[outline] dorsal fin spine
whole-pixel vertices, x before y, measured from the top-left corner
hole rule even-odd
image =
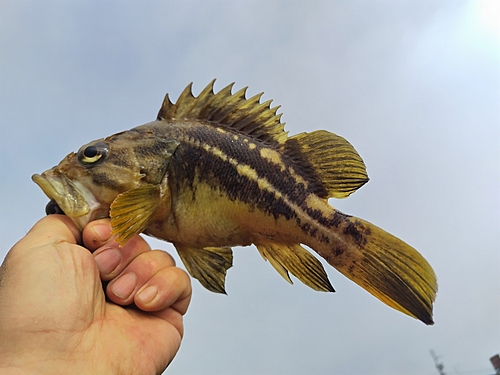
[[[198,99],[200,100],[207,96],[211,96],[215,95],[213,90],[214,86],[216,80],[214,78],[200,93],[197,98]]]
[[[225,119],[229,122],[234,118],[238,118],[242,119],[246,117],[245,115],[241,116],[237,116],[238,112],[242,111],[246,107],[238,103],[245,103],[245,97],[248,87],[244,87],[244,88],[240,90],[227,100],[225,104],[227,107],[227,112],[222,116],[221,120]]]
[[[241,113],[240,116],[236,116],[237,113],[241,111],[244,107],[238,104],[245,101],[245,95],[247,90],[247,86],[234,94],[226,98],[225,101],[221,103],[221,107],[214,117],[213,119],[216,121],[220,121],[227,120],[226,122],[231,121],[231,117],[232,115],[237,118],[242,118]]]
[[[196,117],[201,117],[212,100],[215,95],[213,89],[215,83],[215,79],[214,79],[202,90],[196,99],[200,104],[198,105],[202,108],[199,111],[199,115]],[[195,115],[193,114],[189,113],[191,114],[189,115]]]
[[[168,93],[167,93],[162,104],[162,106],[158,114],[157,119],[159,121],[166,120],[167,114],[169,111],[170,113],[172,106],[173,108],[173,103],[170,101]]]
[[[192,87],[193,83],[191,82],[182,92],[179,97],[175,105],[176,107],[176,111],[179,115],[179,117],[185,117],[184,114],[188,112],[190,108],[191,107],[195,104],[194,101],[194,97],[192,93]]]

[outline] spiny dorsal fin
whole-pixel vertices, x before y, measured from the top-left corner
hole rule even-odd
[[[271,108],[272,99],[260,104],[263,93],[258,94],[246,100],[247,87],[241,89],[232,95],[233,82],[215,94],[213,90],[215,79],[205,87],[196,98],[192,93],[192,82],[183,91],[174,105],[167,94],[156,119],[160,121],[183,120],[194,120],[205,121],[214,125],[233,129],[258,139],[264,142],[283,144],[287,138],[287,134],[284,130],[285,123],[281,123],[281,114],[276,114],[279,106]]]
[[[298,164],[309,164],[303,169],[313,169],[315,177],[319,179],[325,191],[321,191],[315,192],[322,198],[332,197],[337,198],[345,198],[369,181],[364,162],[352,145],[344,138],[324,130],[320,130],[309,133],[301,133],[293,136],[288,139],[285,145],[285,153],[297,161]]]

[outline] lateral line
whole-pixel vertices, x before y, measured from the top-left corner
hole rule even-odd
[[[228,163],[235,167],[238,173],[243,176],[256,183],[259,188],[274,195],[275,198],[283,201],[290,208],[301,216],[306,217],[320,227],[323,227],[319,221],[313,218],[301,207],[288,199],[287,195],[278,190],[275,186],[271,184],[267,178],[259,176],[256,170],[249,165],[240,163],[238,160],[229,156],[216,146],[212,146],[208,144],[201,144],[190,137],[189,139],[185,139],[186,142],[195,147],[199,147],[226,163]],[[306,206],[310,208],[308,204],[305,202]]]

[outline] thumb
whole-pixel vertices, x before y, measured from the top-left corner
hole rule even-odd
[[[32,321],[42,326],[42,319],[35,317],[52,317],[45,322],[50,328],[50,322],[57,319],[61,324],[61,328],[72,329],[67,312],[70,307],[79,306],[78,311],[81,321],[86,322],[89,318],[88,309],[97,308],[92,304],[96,301],[104,302],[104,298],[98,270],[92,255],[88,250],[75,244],[82,239],[80,232],[68,217],[61,215],[50,215],[37,222],[29,232],[9,251],[0,269],[0,301],[11,301],[6,305],[0,307],[1,314],[8,315],[15,321],[18,314],[33,317]]]
[[[37,256],[37,253],[48,245],[67,243],[71,245],[81,241],[81,234],[70,218],[62,215],[50,215],[41,219],[31,228],[27,234],[14,245],[5,258],[3,263],[0,267],[0,280],[4,279],[7,271],[13,266],[23,262],[23,260],[32,259],[33,256]]]
[[[48,215],[37,222],[30,230],[25,237],[21,239],[18,243],[22,243],[22,247],[27,248],[37,247],[56,242],[56,243],[67,242],[71,244],[81,243],[81,234],[79,230],[69,217],[62,215]]]

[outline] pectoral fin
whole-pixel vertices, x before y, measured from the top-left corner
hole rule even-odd
[[[314,256],[298,244],[287,245],[269,244],[256,245],[260,253],[264,259],[269,261],[281,276],[290,283],[292,282],[288,274],[289,271],[302,282],[311,288],[318,291],[322,291],[335,292],[322,265]]]
[[[161,199],[160,187],[157,185],[151,185],[149,184],[138,188],[130,190],[118,195],[111,205],[110,210],[112,233],[118,235],[116,241],[123,245],[135,235],[141,233],[146,229],[157,210]]]
[[[225,282],[226,272],[232,265],[232,261],[233,257],[231,248],[227,247],[216,247],[194,248],[186,247],[179,245],[175,245],[179,255],[190,275],[198,280],[204,287],[213,292],[226,294],[225,287]]]

